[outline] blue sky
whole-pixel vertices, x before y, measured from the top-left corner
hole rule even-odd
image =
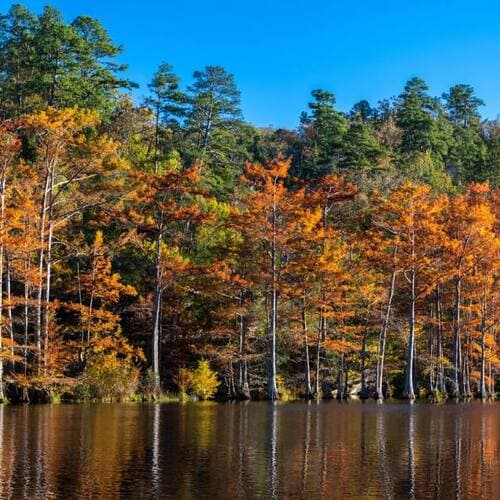
[[[222,65],[233,74],[242,93],[242,106],[246,119],[257,125],[296,127],[300,112],[306,109],[311,89],[324,88],[335,92],[339,109],[349,110],[356,101],[365,98],[374,104],[381,99],[398,94],[409,77],[420,76],[426,80],[432,94],[439,95],[454,83],[470,83],[487,103],[481,112],[493,119],[500,113],[500,1],[429,0],[267,0],[54,0],[50,1],[28,0],[20,3],[38,12],[48,3],[60,9],[68,21],[80,13],[99,18],[114,40],[125,47],[121,61],[129,63],[128,77],[142,86],[136,96],[144,95],[146,85],[161,60],[173,64],[184,85],[190,82],[192,71],[208,64]],[[10,2],[2,0],[3,12]]]

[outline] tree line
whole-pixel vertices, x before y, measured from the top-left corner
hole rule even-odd
[[[128,91],[136,85],[122,76],[126,66],[115,62],[120,50],[97,19],[81,15],[68,24],[57,10],[48,6],[38,15],[16,4],[0,20],[0,400],[95,399],[159,398],[172,391],[226,399],[359,397],[493,397],[498,387],[498,302],[500,123],[480,117],[481,102],[470,85],[457,84],[439,98],[430,96],[425,81],[412,77],[399,95],[372,106],[366,101],[357,102],[349,113],[337,110],[333,92],[316,89],[297,129],[257,128],[243,119],[236,79],[221,66],[208,66],[193,73],[192,82],[183,87],[172,66],[161,62],[141,102],[133,102]]]

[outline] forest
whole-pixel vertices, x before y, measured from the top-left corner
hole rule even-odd
[[[191,82],[184,86],[171,65],[160,61],[141,100],[118,58],[122,51],[98,20],[82,15],[69,22],[52,6],[36,14],[18,4],[0,16],[0,402],[204,399],[391,398],[494,398],[499,385],[500,121],[481,116],[482,101],[469,84],[458,83],[435,98],[421,78],[411,77],[398,95],[372,105],[363,99],[346,112],[337,109],[333,91],[314,89],[296,129],[258,128],[244,120],[237,82],[225,68],[211,64],[193,72]]]

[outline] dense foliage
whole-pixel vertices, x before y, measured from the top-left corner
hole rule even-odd
[[[135,105],[124,91],[134,85],[118,76],[124,68],[113,60],[120,51],[97,20],[82,15],[67,25],[56,10],[48,7],[38,16],[16,5],[0,21],[0,399],[29,400],[65,395],[77,398],[127,399],[140,389],[146,397],[159,398],[165,390],[229,398],[387,396],[493,396],[500,366],[498,338],[500,123],[480,117],[481,102],[470,85],[457,84],[440,98],[431,97],[423,80],[411,78],[399,96],[373,106],[362,100],[347,114],[335,108],[335,96],[327,90],[316,90],[297,130],[259,129],[244,121],[240,107],[240,95],[233,76],[217,65],[193,72],[193,82],[184,89],[170,64],[162,63],[152,79],[147,100]]]

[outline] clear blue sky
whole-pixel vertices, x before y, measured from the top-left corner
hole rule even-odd
[[[79,14],[86,14],[99,18],[115,41],[124,46],[122,61],[130,65],[128,77],[141,85],[138,96],[144,95],[146,84],[161,60],[173,64],[183,83],[189,83],[192,71],[208,64],[221,65],[234,74],[242,95],[242,106],[246,119],[257,125],[296,126],[300,112],[306,108],[311,89],[324,88],[335,92],[339,109],[349,110],[356,101],[366,97],[373,105],[379,100],[399,93],[406,80],[412,76],[421,76],[429,84],[431,93],[439,95],[455,83],[470,83],[487,103],[481,112],[494,119],[500,111],[500,2],[496,0],[310,0],[306,1],[292,0],[59,0],[50,1],[27,0],[21,4],[39,12],[47,2],[60,9],[67,21]],[[2,11],[6,10],[10,2],[2,0]]]

